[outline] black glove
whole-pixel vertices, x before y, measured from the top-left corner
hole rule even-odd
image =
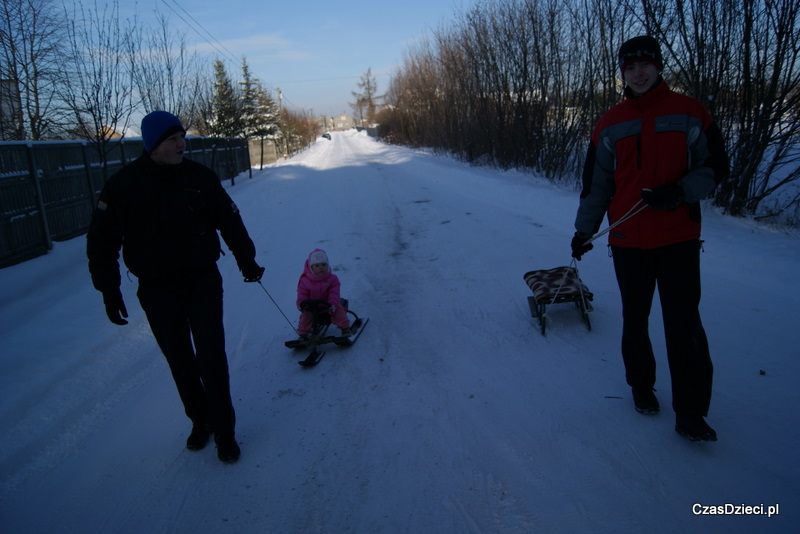
[[[591,243],[586,244],[587,240],[591,239],[592,235],[576,232],[571,242],[572,253],[572,257],[580,261],[583,254],[586,253],[594,247]]]
[[[642,189],[642,198],[652,209],[659,210],[675,210],[684,200],[684,194],[682,189],[679,185],[673,184],[665,184],[649,189]]]
[[[251,262],[240,269],[244,277],[244,281],[248,283],[256,282],[260,281],[265,271],[265,267],[261,267],[254,261]]]
[[[121,292],[118,289],[113,291],[107,291],[103,292],[103,300],[107,316],[112,323],[119,325],[125,325],[129,323],[124,318],[128,318],[128,313],[123,300]]]

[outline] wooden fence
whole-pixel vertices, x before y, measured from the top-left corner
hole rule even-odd
[[[0,269],[47,253],[52,247],[52,242],[73,238],[87,231],[97,198],[107,178],[141,154],[143,147],[141,140],[111,140],[108,145],[108,154],[105,169],[101,163],[97,150],[85,141],[0,142]],[[248,144],[244,139],[202,138],[188,137],[185,157],[211,167],[222,180],[233,180],[243,171],[251,171]]]

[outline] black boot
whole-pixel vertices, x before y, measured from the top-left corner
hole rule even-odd
[[[677,415],[675,428],[676,432],[692,441],[717,441],[717,434],[706,422],[703,416],[697,416]]]
[[[638,412],[647,415],[652,415],[658,413],[660,409],[659,403],[652,388],[632,388],[632,392],[636,410]]]
[[[229,463],[234,463],[239,459],[241,452],[239,447],[233,435],[227,435],[225,436],[216,436],[215,439],[218,457],[222,462]]]
[[[186,444],[187,449],[195,451],[203,449],[207,445],[210,436],[213,431],[210,425],[203,423],[194,425],[191,433],[187,439]]]

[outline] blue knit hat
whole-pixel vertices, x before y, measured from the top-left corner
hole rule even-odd
[[[165,111],[153,111],[147,115],[142,119],[141,126],[142,137],[144,142],[144,149],[147,153],[151,153],[156,147],[168,137],[178,132],[183,132],[185,135],[185,130],[180,121],[175,115]]]

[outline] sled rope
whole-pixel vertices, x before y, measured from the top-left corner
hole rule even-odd
[[[591,243],[611,230],[620,224],[628,220],[640,212],[648,206],[643,199],[640,199],[619,219],[615,223],[609,225],[606,229],[584,242],[584,246]]]
[[[583,285],[580,279],[578,272],[576,259],[574,257],[567,269],[565,269],[564,274],[561,279],[560,283],[550,301],[550,304],[544,306],[544,310],[541,318],[546,321],[548,317],[548,313],[550,306],[556,302],[558,296],[566,281],[568,275],[571,269],[574,269],[578,287],[582,301],[585,302],[585,296],[583,290]]]
[[[576,259],[572,257],[572,260],[565,272],[557,289],[550,302],[550,305],[545,305],[542,317],[545,321],[548,316],[548,311],[550,307],[556,300],[567,279],[570,269],[574,270],[581,299],[585,302],[585,296],[583,290],[583,286],[579,276]],[[584,245],[588,245],[620,224],[628,220],[640,212],[648,206],[643,199],[639,199],[620,219],[609,225],[606,229],[584,242]]]
[[[275,306],[290,326],[294,332],[299,334],[295,328],[292,322],[291,322],[283,311],[264,286],[260,280],[258,283]]]

